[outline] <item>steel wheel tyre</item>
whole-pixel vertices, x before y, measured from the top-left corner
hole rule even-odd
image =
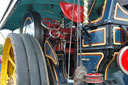
[[[49,85],[49,81],[46,64],[45,60],[44,55],[37,40],[29,35],[9,34],[5,42],[3,53],[2,59],[3,58],[2,64],[1,75],[1,85]]]

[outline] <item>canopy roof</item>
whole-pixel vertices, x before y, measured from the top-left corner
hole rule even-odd
[[[7,8],[10,8],[10,12],[9,9],[6,9],[6,11],[3,16],[4,18],[4,19],[0,21],[0,29],[5,29],[14,30],[20,27],[23,22],[22,23],[24,16],[27,12],[34,11],[38,12],[41,16],[41,18],[48,17],[54,19],[61,19],[62,15],[63,14],[61,10],[60,5],[59,3],[62,2],[70,3],[74,3],[74,1],[74,0],[10,0],[9,4]],[[89,0],[91,2],[88,4],[92,5],[90,4],[95,0]],[[81,5],[83,5],[83,1],[81,0],[80,1]],[[77,4],[77,0],[75,0],[76,1],[75,4]],[[12,4],[13,4],[13,6],[9,5]],[[6,18],[5,15],[5,14],[7,14]],[[1,9],[3,9],[2,7]]]
[[[38,12],[41,16],[41,18],[46,18],[48,17],[53,19],[57,19],[57,20],[61,19],[63,13],[62,12],[59,4],[60,2],[73,3],[74,0],[14,0],[10,0],[10,2],[5,12],[3,18],[2,16],[2,20],[0,20],[0,29],[5,29],[14,30],[20,27],[23,22],[22,23],[24,16],[27,12],[34,11]],[[95,1],[96,3],[93,10],[92,9],[92,14],[89,15],[92,17],[91,21],[92,20],[96,18],[91,16],[93,16],[96,14],[94,14],[96,9],[98,8],[98,4],[100,4],[104,3],[104,0],[89,0],[89,8],[91,8],[91,4]],[[83,0],[79,0],[81,1],[81,5],[83,5]],[[7,13],[7,17],[6,15]],[[75,0],[76,1],[78,0]]]
[[[13,5],[16,7],[12,9],[10,13],[12,13],[8,15],[5,20],[2,20],[4,21],[3,24],[1,19],[1,22],[2,24],[0,26],[1,29],[6,29],[15,30],[15,29],[20,27],[25,14],[26,13],[30,11],[34,11],[32,10],[36,11],[41,14],[42,17],[45,17],[46,15],[50,17],[50,16],[54,17],[52,16],[56,17],[56,15],[59,19],[60,15],[60,11],[59,2],[62,0],[21,0],[19,1],[15,0],[15,3],[13,3],[17,5]],[[10,4],[8,7],[11,8]],[[8,11],[9,11],[9,9],[5,10]]]

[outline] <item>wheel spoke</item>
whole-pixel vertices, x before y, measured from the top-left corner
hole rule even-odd
[[[1,76],[1,85],[13,85],[13,82],[12,81],[16,82],[14,81],[16,81],[16,76],[15,71],[16,73],[15,68],[15,61],[13,60],[13,56],[14,56],[12,44],[10,38],[7,38],[6,43],[5,41],[5,46],[3,52],[3,57],[2,55],[3,60],[2,61]],[[14,77],[15,80],[13,80],[13,77]],[[14,84],[15,85],[16,85],[16,83]]]
[[[14,67],[13,74],[13,76],[16,72],[16,69]]]
[[[12,44],[9,44],[7,51],[7,53],[8,55],[12,46]]]
[[[47,22],[41,22],[44,24],[50,24]]]
[[[15,69],[15,64],[13,60],[12,60],[10,56],[9,57],[9,61],[12,65]]]

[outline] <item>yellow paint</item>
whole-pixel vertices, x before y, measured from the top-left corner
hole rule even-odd
[[[119,4],[120,3],[116,3],[116,6],[114,14],[115,12],[114,17],[114,19],[117,20],[128,21],[128,18],[117,17],[117,12],[118,8],[124,13],[128,16],[128,12],[123,9]]]
[[[96,23],[102,20],[104,16],[107,3],[107,0],[105,0],[102,13],[101,17],[100,17],[97,19],[90,22],[92,23]]]
[[[96,1],[97,0],[94,0],[92,5],[89,11],[88,16],[91,14],[93,8]]]
[[[54,65],[52,63],[52,65],[55,75],[57,81],[57,85],[59,85],[59,82],[57,73]]]
[[[55,75],[57,83],[57,85],[59,85],[58,74],[57,76],[56,70],[54,65],[52,63],[52,65]],[[53,75],[53,73],[50,63],[47,57],[48,65],[52,73],[52,77]],[[67,81],[66,73],[65,75],[64,68],[64,59],[63,61],[63,68],[62,66],[64,76],[66,79]],[[54,85],[55,85],[55,79],[54,81]],[[53,78],[54,78],[55,77],[53,77]]]
[[[54,84],[52,85],[55,85],[55,79],[54,78],[52,69],[49,61],[47,57],[47,59],[48,65],[50,69],[52,76]]]
[[[117,52],[115,52],[112,59],[111,60],[107,66],[105,70],[105,80],[107,80],[107,78],[108,70],[110,66],[115,59],[117,54],[119,53]]]
[[[125,38],[126,41],[122,43],[123,42],[116,42],[116,33],[115,35],[116,31],[116,30],[120,30],[124,31],[125,35],[127,35],[123,28],[117,27],[113,27],[113,41],[114,45],[121,45],[122,44],[123,45],[127,43],[128,41],[127,42],[127,37],[125,37],[126,39]]]
[[[7,82],[11,80],[12,81],[14,82],[14,85],[16,85],[16,73],[15,69],[16,71],[15,65],[14,54],[13,50],[13,46],[9,37],[8,37],[5,42],[5,43],[2,56],[2,60],[1,73],[1,85],[8,85]]]
[[[106,31],[105,27],[101,27],[103,28],[99,28],[94,30],[92,30],[87,33],[91,33],[103,30],[104,32],[104,42],[103,43],[91,44],[91,46],[95,46],[104,45],[106,44]],[[84,42],[84,38],[82,41],[82,46],[84,47],[88,47],[90,45],[86,44],[85,46]]]
[[[101,52],[95,52],[91,53],[79,53],[78,55],[84,56],[91,55],[101,55],[101,57],[98,62],[96,66],[96,70],[100,69],[99,68],[99,66],[104,57],[104,54]]]
[[[46,39],[44,46],[44,48],[45,56],[52,60],[55,65],[58,65],[58,61],[56,57],[56,55],[53,49],[48,41]],[[47,55],[46,50],[46,44],[48,44],[51,49],[52,52],[54,57],[55,57],[55,59],[51,56]]]
[[[32,24],[32,20],[31,17],[27,17],[24,23],[24,26],[27,21],[27,20],[31,20],[30,21]],[[26,28],[25,26],[25,29],[23,33],[26,33],[27,26]]]
[[[64,56],[64,54],[57,54],[57,56]]]

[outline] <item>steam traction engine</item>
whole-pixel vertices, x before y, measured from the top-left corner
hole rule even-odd
[[[90,0],[78,1],[66,0],[62,2],[58,1],[53,2],[47,1],[43,1],[38,4],[38,1],[31,1],[25,2],[25,0],[22,0],[15,5],[15,9],[10,16],[6,22],[1,28],[4,29],[5,27],[12,30],[16,29],[19,24],[21,34],[15,34],[13,33],[8,36],[5,42],[3,53],[1,76],[1,85],[5,85],[9,84],[14,85],[74,85],[127,85],[128,73],[128,56],[127,58],[128,50],[127,46],[128,42],[128,37],[127,33],[128,33],[127,27],[128,19],[128,11],[122,6],[118,0]],[[14,17],[19,17],[23,16],[25,14],[23,21],[19,18],[15,22]],[[17,13],[24,9],[20,15]],[[20,21],[24,22],[20,25],[19,23]],[[29,9],[25,9],[26,6]],[[13,25],[17,23],[17,26]]]

